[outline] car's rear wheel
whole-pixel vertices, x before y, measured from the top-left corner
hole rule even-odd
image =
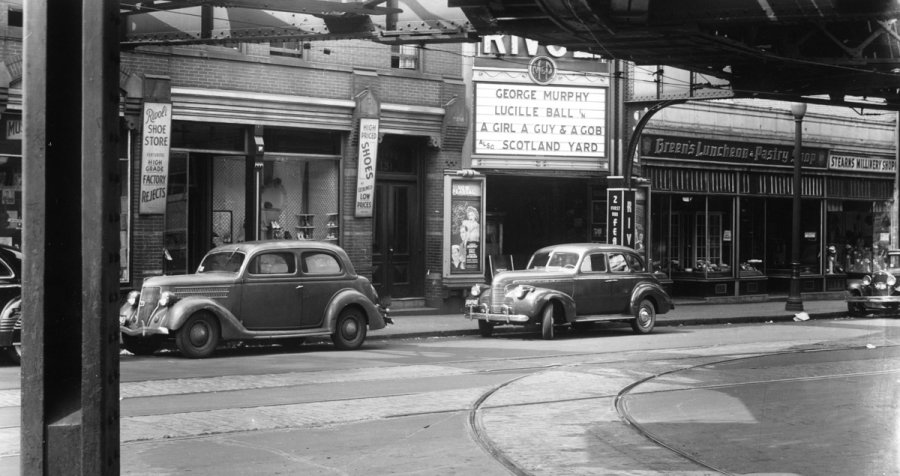
[[[220,338],[220,331],[219,324],[211,314],[204,312],[192,315],[177,332],[176,337],[176,345],[179,351],[185,356],[191,358],[204,358],[209,356],[213,353],[217,346]]]
[[[359,348],[364,342],[367,332],[367,327],[365,318],[362,312],[356,308],[347,308],[342,311],[337,320],[335,331],[332,335],[332,340],[337,348],[344,350],[353,350]]]
[[[12,334],[12,345],[5,349],[8,357],[15,364],[20,365],[22,353],[21,340],[22,327],[21,298],[15,298],[4,307],[0,316],[0,322],[15,319]]]
[[[124,335],[122,335],[123,347],[134,355],[151,355],[162,347],[162,343],[160,339],[155,337],[143,337]]]
[[[492,335],[494,324],[488,321],[482,320],[478,320],[478,324],[479,332],[482,337],[489,337]]]
[[[637,308],[635,313],[635,317],[631,322],[631,326],[634,332],[640,334],[646,334],[651,332],[655,326],[656,314],[655,308],[652,302],[647,299],[643,299]]]
[[[542,338],[546,340],[550,340],[554,339],[554,320],[553,316],[554,312],[553,305],[549,303],[544,306],[542,313],[541,328],[542,334]]]

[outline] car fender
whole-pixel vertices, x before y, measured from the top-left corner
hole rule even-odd
[[[167,311],[165,327],[172,331],[180,329],[188,318],[199,311],[208,311],[216,317],[219,323],[222,339],[236,339],[243,335],[247,332],[240,320],[224,307],[211,298],[199,296],[192,296],[178,299]]]
[[[17,314],[13,312],[16,306],[21,306],[21,297],[17,296],[6,303],[0,314],[0,328],[7,331],[0,333],[0,348],[5,347],[13,346],[13,331]]]
[[[674,307],[670,297],[661,287],[654,283],[644,282],[636,285],[633,290],[630,302],[630,314],[635,314],[641,301],[646,298],[649,298],[656,304],[656,314],[664,314]]]
[[[847,292],[851,295],[855,295],[862,296],[867,294],[867,287],[863,284],[861,279],[848,279],[847,284]]]
[[[355,305],[363,309],[367,319],[369,330],[383,329],[386,325],[383,314],[371,300],[358,290],[350,288],[346,288],[337,292],[332,298],[326,307],[324,325],[333,333],[336,328],[336,321],[341,312],[347,307]]]
[[[552,289],[535,287],[534,289],[521,299],[512,296],[512,313],[526,315],[533,319],[537,317],[546,304],[552,301],[559,302],[562,306],[565,313],[565,318],[568,323],[574,319],[576,309],[574,299],[568,294]]]

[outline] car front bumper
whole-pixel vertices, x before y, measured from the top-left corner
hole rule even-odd
[[[465,318],[472,320],[481,320],[494,323],[517,324],[525,324],[530,321],[530,317],[524,314],[519,314],[511,312],[511,310],[503,306],[502,312],[488,312],[488,306],[469,300],[466,303],[466,307]]]
[[[120,325],[120,333],[131,336],[140,336],[163,335],[169,335],[169,329],[165,327],[145,327],[143,326],[132,328]]]
[[[891,296],[851,296],[846,298],[847,303],[877,304],[900,303],[900,295],[895,295]]]

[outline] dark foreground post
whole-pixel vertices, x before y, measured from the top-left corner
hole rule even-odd
[[[118,110],[118,0],[28,0],[25,10],[23,91],[24,111],[24,252],[21,473],[28,475],[115,475],[119,473],[118,356],[118,230],[119,210],[116,154]]]

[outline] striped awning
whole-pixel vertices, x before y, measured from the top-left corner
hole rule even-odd
[[[400,43],[426,40],[430,42],[459,41],[475,33],[461,9],[447,7],[445,2],[428,2],[424,0],[401,0],[396,8],[380,7],[377,2],[343,2],[336,0],[228,0],[224,1],[178,0],[167,2],[141,2],[125,0],[120,4],[125,27],[122,45],[177,44],[343,39],[367,39],[388,43]]]

